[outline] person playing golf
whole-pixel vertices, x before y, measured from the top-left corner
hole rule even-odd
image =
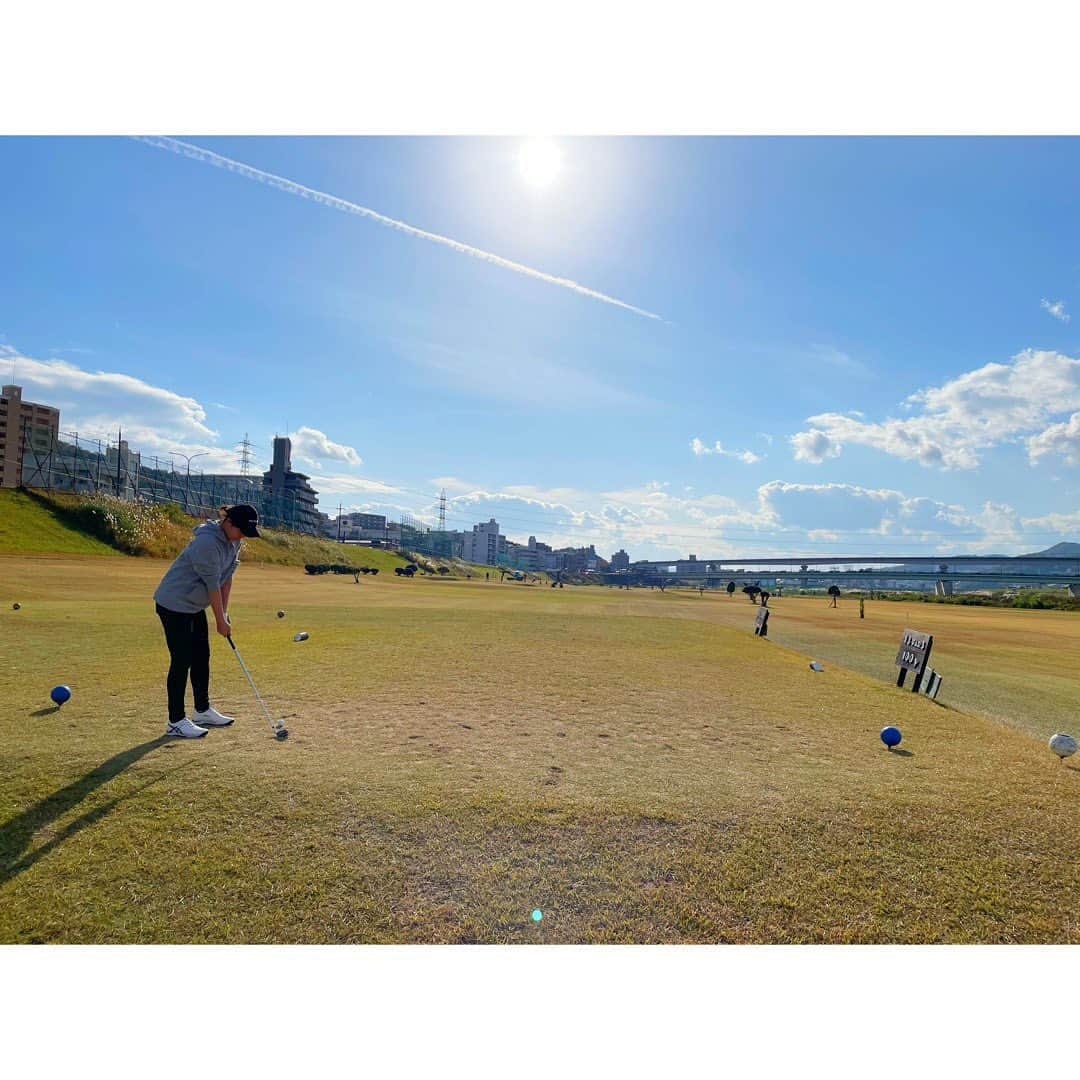
[[[254,507],[244,504],[219,509],[219,522],[208,521],[193,529],[193,538],[173,562],[154,593],[156,610],[163,626],[171,660],[167,678],[168,716],[166,734],[186,738],[197,738],[207,735],[208,727],[228,726],[234,720],[213,708],[209,700],[210,650],[206,607],[213,609],[217,633],[228,639],[231,631],[227,612],[233,577],[244,537],[259,537],[257,512]],[[195,721],[187,716],[185,705],[186,689],[189,675],[194,699]]]

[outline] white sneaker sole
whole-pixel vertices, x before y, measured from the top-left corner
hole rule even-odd
[[[205,719],[197,716],[195,721],[199,726],[210,727],[222,727],[231,725],[235,718],[231,718],[220,721],[207,718]]]
[[[208,733],[206,729],[196,734],[186,734],[178,730],[167,728],[166,735],[172,737],[177,737],[187,739],[193,739],[205,737]]]

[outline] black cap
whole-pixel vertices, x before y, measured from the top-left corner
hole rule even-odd
[[[253,506],[246,504],[241,504],[227,508],[225,517],[247,537],[257,538],[261,535],[258,530],[258,513]]]

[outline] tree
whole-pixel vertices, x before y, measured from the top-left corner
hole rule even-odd
[[[726,590],[730,598],[734,593],[736,589],[736,585],[734,581],[729,581],[726,587]]]
[[[841,594],[841,591],[838,585],[834,584],[828,588],[828,594],[832,599],[832,607],[837,607],[837,600]]]
[[[742,588],[743,594],[746,594],[752,603],[756,603],[758,595],[760,594],[761,590],[756,584],[748,584]]]

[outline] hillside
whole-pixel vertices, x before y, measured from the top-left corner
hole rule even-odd
[[[133,504],[107,496],[83,496],[29,489],[0,489],[0,555],[128,555],[173,559],[190,540],[192,529],[202,521],[184,513],[176,504]],[[245,541],[243,558],[246,563],[278,565],[336,564],[375,568],[385,573],[414,561],[391,550],[344,544],[291,531],[263,527],[262,538]],[[418,564],[435,572],[443,565],[449,578],[481,578],[489,571],[497,578],[494,568],[467,563],[457,559],[446,560],[418,558]]]
[[[121,554],[172,559],[189,542],[192,530],[199,522],[173,505],[150,505],[127,503],[105,496],[85,496],[29,490],[0,490],[0,554],[68,554],[117,556]],[[263,529],[263,539],[245,541],[243,559],[249,563],[302,566],[309,563],[334,563],[373,567],[385,572],[406,563],[395,551],[349,547],[327,540],[285,530]]]
[[[1069,558],[1073,558],[1080,557],[1080,543],[1070,542],[1060,542],[1042,551],[1031,553],[1031,555],[1038,556],[1051,556]]]
[[[66,554],[112,556],[121,554],[116,548],[66,522],[46,503],[22,491],[0,488],[0,554]]]

